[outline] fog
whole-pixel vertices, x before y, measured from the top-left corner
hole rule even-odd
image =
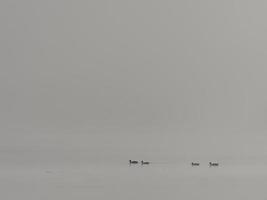
[[[1,196],[6,199],[161,199],[172,199],[176,197],[186,199],[224,199],[265,198],[266,174],[267,106],[266,56],[267,34],[266,14],[267,1],[227,0],[223,1],[211,0],[196,1],[188,0],[171,1],[147,0],[80,1],[56,0],[36,1],[0,0],[0,160]],[[128,166],[128,159],[146,160],[152,163],[148,166]],[[208,168],[208,161],[216,161],[220,163],[220,168]],[[190,167],[191,161],[197,161],[201,163],[200,167]]]
[[[6,181],[1,192],[7,199],[30,199],[31,188],[35,188],[32,198],[55,199],[91,198],[98,199],[126,199],[126,194],[130,194],[129,199],[134,199],[137,193],[148,199],[161,199],[167,196],[194,199],[199,195],[200,199],[210,199],[224,191],[228,194],[220,199],[240,199],[257,194],[259,199],[264,196],[265,173],[255,174],[259,166],[266,165],[267,97],[266,39],[267,31],[266,17],[267,1],[231,0],[220,1],[208,0],[198,1],[184,0],[174,1],[142,0],[130,1],[124,0],[104,1],[65,1],[59,0],[35,1],[1,0],[0,6],[0,144],[1,178]],[[128,168],[128,159],[142,159],[152,161],[151,168]],[[205,166],[210,159],[233,167],[212,170]],[[201,168],[194,172],[186,165],[193,160],[201,161]],[[258,167],[247,169],[245,163],[258,164]],[[117,193],[122,186],[126,192],[119,197]],[[213,187],[213,193],[205,197],[209,187]],[[243,163],[242,167],[236,168],[235,163]],[[117,178],[112,187],[110,181],[115,179],[115,174]],[[197,192],[190,194],[190,188]]]
[[[266,41],[267,28],[265,24],[267,3],[263,1],[187,1],[122,1],[118,0],[110,1],[32,1],[2,0],[0,4],[1,45],[0,74],[0,131],[1,135],[0,146],[1,151],[14,150],[41,150],[57,149],[61,152],[83,149],[91,155],[96,157],[103,152],[106,157],[129,156],[139,151],[139,155],[143,154],[169,156],[217,155],[224,156],[264,156],[266,149],[266,88]]]

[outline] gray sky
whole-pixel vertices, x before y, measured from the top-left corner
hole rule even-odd
[[[196,1],[188,0],[171,1],[147,0],[79,1],[54,0],[38,1],[0,0],[0,7],[0,95],[0,125],[0,149],[25,148],[55,148],[59,146],[63,150],[69,148],[81,148],[93,152],[100,151],[134,155],[137,149],[141,152],[151,152],[164,154],[177,153],[182,155],[215,153],[222,154],[254,155],[266,152],[267,130],[267,59],[267,25],[266,20],[267,1],[227,0],[223,1],[211,0]]]

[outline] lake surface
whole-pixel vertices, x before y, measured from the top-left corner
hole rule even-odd
[[[96,200],[100,199],[119,200],[154,199],[152,200],[169,199],[199,199],[207,200],[212,199],[227,200],[232,199],[236,200],[253,199],[267,199],[267,165],[263,164],[223,164],[219,167],[209,167],[207,163],[203,163],[200,167],[191,167],[189,163],[153,163],[148,166],[129,166],[127,162],[119,163],[106,163],[75,165],[18,166],[2,166],[0,173],[0,191],[1,199],[10,200],[66,200],[89,199]]]

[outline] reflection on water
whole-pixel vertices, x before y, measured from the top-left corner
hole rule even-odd
[[[1,170],[0,175],[1,180],[0,185],[1,196],[5,199],[18,199],[22,200],[39,199],[54,199],[58,200],[83,199],[108,199],[112,200],[123,199],[151,199],[155,200],[160,199],[233,199],[267,199],[266,186],[267,188],[267,165],[221,165],[218,167],[209,167],[207,163],[202,163],[197,167],[192,167],[191,163],[185,164],[172,164],[164,163],[160,164],[140,165],[129,166],[129,163],[123,164],[98,164],[78,166],[59,166],[47,168],[45,167],[6,168]]]

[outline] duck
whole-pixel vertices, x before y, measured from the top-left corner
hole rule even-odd
[[[192,162],[191,165],[194,166],[199,166],[201,164],[197,162]]]
[[[146,165],[150,164],[150,162],[144,161],[142,159],[141,163],[142,165]]]
[[[212,166],[219,166],[219,163],[209,162],[209,166],[211,167]]]
[[[138,164],[138,161],[134,160],[129,160],[129,164]]]

